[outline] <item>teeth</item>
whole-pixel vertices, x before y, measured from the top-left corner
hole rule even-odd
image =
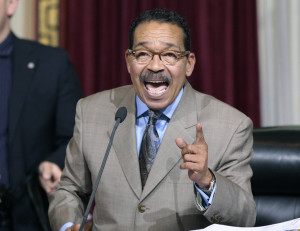
[[[149,90],[152,94],[157,95],[158,95],[166,91],[166,89],[162,89],[164,90],[157,91],[153,91]]]
[[[168,87],[167,86],[163,86],[165,85],[165,81],[159,80],[149,80],[144,83],[146,88],[150,94],[155,95],[160,95],[166,91]],[[157,83],[157,87],[156,85]],[[164,85],[161,85],[162,84]]]
[[[163,83],[163,81],[147,81],[150,83]]]

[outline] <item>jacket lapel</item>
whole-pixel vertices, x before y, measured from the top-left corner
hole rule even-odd
[[[37,62],[31,55],[31,49],[27,45],[27,43],[23,43],[23,41],[15,37],[14,40],[13,66],[12,77],[12,85],[10,102],[9,111],[9,120],[8,124],[9,134],[9,145],[11,145],[13,140],[14,135],[17,127],[17,123],[19,118],[30,87],[31,82],[34,75]]]
[[[127,116],[125,120],[120,124],[115,134],[115,137],[113,143],[113,147],[115,151],[123,172],[130,186],[135,194],[139,198],[142,190],[141,185],[139,166],[138,155],[137,153],[136,142],[135,123],[136,119],[135,96],[135,92],[133,88],[132,89],[128,96],[124,98],[122,102],[120,103],[120,107],[124,105],[127,109]]]
[[[142,193],[141,200],[145,198],[175,166],[181,159],[181,150],[176,146],[175,139],[179,137],[183,138],[187,143],[193,143],[195,139],[196,133],[195,126],[197,122],[197,112],[196,108],[195,96],[191,87],[187,81],[186,83],[183,95],[180,102],[171,119],[169,123],[163,139],[161,143],[153,165],[149,174],[146,184]]]

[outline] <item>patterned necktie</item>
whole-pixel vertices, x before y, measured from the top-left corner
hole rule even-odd
[[[161,112],[157,111],[153,111],[149,109],[148,112],[149,118],[145,131],[143,135],[139,157],[140,172],[142,184],[143,189],[146,182],[146,181],[157,152],[160,142],[160,140],[155,126],[156,122],[159,118],[161,116]]]

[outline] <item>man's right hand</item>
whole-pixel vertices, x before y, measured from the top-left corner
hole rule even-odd
[[[77,224],[75,225],[74,225],[66,229],[65,231],[79,231],[80,225],[81,224]]]
[[[65,231],[79,231],[80,228],[80,224],[75,224],[77,225],[74,225],[66,229]],[[85,226],[84,229],[84,231],[88,231],[90,230],[92,225],[92,221],[88,221]]]

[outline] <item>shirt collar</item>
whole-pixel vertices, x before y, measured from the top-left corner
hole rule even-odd
[[[182,88],[176,98],[173,103],[165,108],[160,110],[164,115],[165,116],[170,120],[174,112],[178,105],[183,93],[183,88]],[[137,118],[142,117],[144,113],[148,111],[148,106],[143,102],[141,100],[138,96],[137,94],[136,97],[136,98]]]
[[[13,34],[14,33],[10,32],[6,39],[1,43],[0,44],[0,56],[2,57],[6,57],[11,55],[13,48]]]

